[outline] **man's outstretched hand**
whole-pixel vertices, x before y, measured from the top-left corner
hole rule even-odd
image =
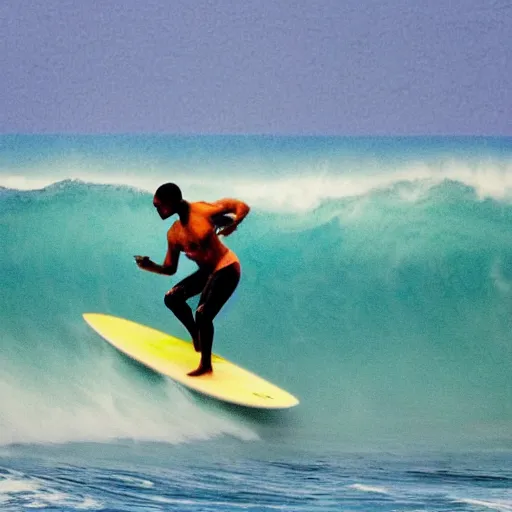
[[[139,268],[146,269],[151,265],[151,261],[149,257],[147,256],[143,256],[135,255],[134,257],[137,264]]]

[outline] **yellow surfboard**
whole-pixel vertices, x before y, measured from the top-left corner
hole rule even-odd
[[[98,334],[120,351],[148,367],[199,393],[227,402],[244,406],[263,409],[283,409],[292,407],[298,404],[299,400],[291,394],[254,374],[217,355],[212,354],[213,373],[191,378],[186,373],[198,366],[200,354],[196,353],[191,342],[187,342],[149,327],[118,317],[95,313],[84,313],[83,318]]]

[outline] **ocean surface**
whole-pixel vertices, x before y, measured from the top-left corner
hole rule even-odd
[[[0,135],[0,510],[195,511],[512,511],[512,138],[191,136],[153,135]],[[141,271],[133,262],[134,253],[162,262],[166,252],[166,231],[174,219],[160,220],[151,203],[156,186],[169,180],[179,185],[188,201],[236,197],[251,205],[251,212],[234,234],[222,240],[240,256],[243,275],[237,290],[215,321],[214,351],[295,394],[301,403],[291,410],[267,413],[222,404],[192,393],[117,353],[83,322],[82,312],[100,312],[128,318],[187,339],[187,333],[162,302],[166,291],[196,267],[183,257],[176,276],[166,277]]]

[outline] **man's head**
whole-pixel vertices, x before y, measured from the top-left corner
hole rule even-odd
[[[182,202],[182,193],[179,187],[173,183],[165,183],[156,190],[153,200],[153,204],[162,219],[165,219],[177,213]]]

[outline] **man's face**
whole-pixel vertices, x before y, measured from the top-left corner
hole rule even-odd
[[[153,200],[153,204],[157,211],[160,217],[164,220],[173,215],[174,211],[170,206],[162,203],[159,199],[155,197]]]

